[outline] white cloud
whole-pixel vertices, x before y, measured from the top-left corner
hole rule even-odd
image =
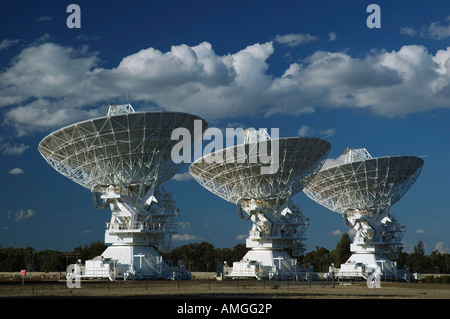
[[[177,225],[179,226],[183,229],[189,229],[191,224],[189,223],[191,222],[178,222]]]
[[[337,108],[349,107],[369,109],[373,113],[380,116],[388,117],[403,116],[410,113],[427,111],[440,107],[450,107],[450,74],[448,66],[450,48],[438,51],[443,59],[438,60],[437,55],[433,56],[423,46],[411,45],[402,47],[399,51],[385,52],[376,52],[363,58],[354,58],[343,52],[327,52],[319,51],[304,60],[304,64],[291,65],[288,71],[280,78],[274,79],[271,90],[273,96],[280,95],[280,101],[284,102],[284,108],[280,109],[287,114],[289,110],[294,113],[302,106]],[[297,107],[289,103],[288,96],[291,101],[295,98]]]
[[[332,136],[332,135],[336,134],[336,130],[333,128],[329,128],[331,129],[320,130],[319,133],[320,135],[328,137],[328,136]]]
[[[19,168],[15,168],[11,170],[10,169],[9,174],[13,175],[24,174],[24,173],[23,169]]]
[[[13,45],[18,43],[21,41],[17,39],[3,39],[0,43],[0,52],[1,50],[5,50],[7,49]]]
[[[22,144],[16,145],[12,145],[8,142],[5,142],[0,145],[0,150],[2,150],[3,155],[23,155],[25,151],[29,148],[29,145]]]
[[[53,18],[49,16],[41,16],[39,17],[34,21],[39,22],[44,22],[53,20]]]
[[[300,129],[298,130],[298,134],[300,137],[304,137],[311,136],[313,134],[313,130],[307,125],[302,125]]]
[[[199,238],[198,237],[194,235],[184,234],[176,234],[172,235],[172,240],[175,241],[192,241],[199,240]]]
[[[331,235],[336,236],[341,236],[342,235],[342,231],[340,230],[335,230],[331,232]]]
[[[401,27],[400,32],[400,34],[404,34],[410,36],[414,36],[418,33],[417,32],[414,28],[406,26],[405,27]]]
[[[440,241],[436,243],[434,251],[435,250],[436,250],[441,253],[448,253],[449,251],[449,249],[444,247],[444,242],[442,241]]]
[[[363,57],[353,57],[347,53],[318,51],[299,62],[291,64],[279,78],[268,74],[269,65],[267,61],[274,51],[273,42],[251,45],[237,52],[217,56],[210,43],[204,42],[195,46],[177,45],[165,53],[151,47],[125,57],[115,68],[103,68],[99,52],[90,52],[87,46],[76,48],[64,47],[54,43],[39,41],[21,51],[0,74],[0,107],[5,109],[3,123],[14,127],[18,135],[25,135],[37,130],[47,130],[60,127],[80,120],[103,115],[106,103],[124,100],[126,90],[132,97],[134,106],[188,112],[202,116],[207,120],[279,113],[294,115],[314,112],[314,108],[365,108],[377,115],[387,117],[403,116],[415,112],[423,112],[442,107],[450,107],[450,47],[431,54],[425,47],[416,45],[403,46],[397,51],[374,51]],[[285,43],[296,43],[292,36],[290,41],[283,37]]]
[[[447,20],[448,24],[447,26],[443,25],[442,26],[440,22],[435,22],[431,23],[427,30],[429,36],[434,39],[441,40],[450,37],[450,17],[449,17],[445,20]]]
[[[423,234],[427,232],[428,231],[426,231],[422,229],[418,229],[414,232],[417,234]]]
[[[414,36],[418,35],[423,38],[429,38],[437,40],[442,40],[450,37],[450,15],[446,20],[448,25],[443,25],[440,21],[436,21],[431,23],[427,26],[422,27],[419,31],[414,28],[409,26],[405,26],[400,29],[400,34],[405,34],[410,36]]]
[[[246,239],[248,235],[244,234],[240,234],[236,236],[235,239],[236,240],[240,240],[238,241]]]
[[[334,128],[324,129],[322,129],[317,132],[312,128],[307,125],[302,125],[298,131],[298,135],[301,137],[310,137],[318,134],[319,135],[323,138],[333,135],[337,132],[336,131]]]
[[[30,209],[25,210],[21,209],[13,213],[12,211],[8,211],[7,216],[8,219],[14,218],[15,221],[18,221],[30,218],[36,214],[36,213],[34,210]]]
[[[328,40],[329,42],[333,42],[337,40],[337,36],[335,32],[330,32],[328,35]]]
[[[277,35],[275,38],[275,42],[285,45],[293,47],[293,46],[297,46],[306,43],[314,41],[320,39],[316,36],[315,36],[308,34],[304,34],[300,33],[296,34],[290,33],[292,34],[281,35]]]
[[[343,164],[345,161],[346,154],[341,154],[338,158],[332,159],[334,158],[327,158],[323,166],[322,165],[322,169],[324,169],[335,166]]]
[[[180,173],[176,174],[172,177],[172,181],[173,180],[181,182],[187,181],[193,179],[192,175],[188,172],[184,172],[186,173]]]

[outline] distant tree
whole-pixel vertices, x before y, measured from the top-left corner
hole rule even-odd
[[[228,260],[229,262],[240,261],[250,249],[245,246],[247,245],[243,244],[239,244],[235,246],[234,246],[232,250],[232,255],[231,259],[233,260]]]
[[[402,250],[399,253],[399,257],[397,261],[397,268],[400,269],[405,269],[405,267],[408,268],[408,264],[407,266],[408,260],[408,253],[407,253]]]
[[[18,271],[25,268],[25,264],[24,257],[22,248],[15,248],[9,247],[0,249],[0,272],[11,272]]]
[[[35,271],[36,269],[36,262],[35,264],[36,258],[36,250],[31,247],[26,247],[23,251],[23,259],[25,264],[24,265],[27,271]]]
[[[417,245],[414,246],[413,253],[414,254],[422,256],[425,256],[425,251],[423,242],[420,239],[417,244]]]
[[[50,250],[44,250],[36,253],[36,257],[37,271],[65,271],[66,269],[64,254],[62,252]]]
[[[341,237],[341,240],[337,243],[336,247],[332,252],[335,262],[335,266],[338,266],[337,267],[341,264],[346,262],[349,257],[351,256],[350,247],[351,241],[350,237],[348,233],[343,233]]]
[[[430,265],[429,260],[425,255],[425,251],[423,242],[420,239],[417,244],[417,245],[414,246],[413,252],[408,258],[408,267],[409,265],[411,272],[424,273],[434,272],[431,269]]]
[[[446,271],[446,264],[445,255],[440,253],[438,250],[434,250],[436,251],[432,251],[432,252],[428,257],[430,264],[431,269],[433,273],[439,274],[447,272]]]
[[[312,265],[314,270],[320,272],[324,272],[328,271],[328,267],[333,263],[334,263],[334,259],[335,259],[333,254],[325,248],[316,246],[315,250],[307,253],[303,256],[302,260],[302,264],[305,266],[309,263]]]
[[[107,247],[104,243],[100,241],[96,241],[84,246],[79,246],[74,248],[72,252],[68,254],[72,256],[77,256],[74,258],[80,259],[83,261],[87,260],[92,259],[97,256],[100,256]]]
[[[201,243],[191,243],[187,245],[181,246],[174,248],[171,252],[167,253],[161,253],[162,257],[166,260],[170,260],[173,265],[177,263],[181,259],[189,271],[215,271],[214,254],[214,248],[212,244],[205,242]]]

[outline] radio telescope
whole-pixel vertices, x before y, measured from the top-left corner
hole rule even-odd
[[[367,278],[374,273],[388,277],[398,276],[395,259],[398,259],[399,248],[402,246],[401,242],[405,229],[390,212],[390,207],[399,200],[410,188],[419,176],[424,162],[421,158],[409,156],[391,156],[372,158],[365,148],[348,150],[343,164],[325,168],[318,172],[304,190],[307,196],[327,208],[342,215],[347,226],[355,229],[354,240],[350,247],[352,255],[345,264],[341,264],[341,268],[335,272],[335,276],[342,277],[360,277]]]
[[[206,123],[199,117],[185,113],[169,112],[135,112],[130,104],[109,106],[107,116],[76,123],[58,130],[45,137],[38,146],[39,152],[54,169],[71,180],[91,191],[95,207],[99,209],[110,207],[112,213],[110,222],[106,226],[105,243],[111,244],[100,256],[88,261],[82,269],[81,277],[108,277],[112,280],[117,277],[130,278],[166,278],[174,276],[178,278],[187,275],[182,267],[170,267],[157,252],[155,246],[162,251],[170,250],[171,243],[171,235],[175,233],[175,221],[178,215],[178,211],[170,193],[165,192],[162,184],[173,177],[185,163],[174,163],[171,159],[171,148],[177,142],[171,140],[172,129],[182,127],[194,132],[194,120],[202,120],[202,128],[206,128]]]
[[[189,168],[190,173],[203,187],[222,198],[237,205],[237,212],[241,219],[246,220],[251,219],[253,225],[246,242],[246,247],[252,249],[244,256],[242,261],[234,262],[232,268],[224,271],[225,276],[235,278],[241,277],[272,278],[289,277],[294,278],[300,275],[296,260],[290,257],[285,249],[292,249],[292,256],[300,256],[304,250],[303,240],[308,221],[296,205],[292,202],[291,197],[302,190],[324,163],[330,148],[330,144],[323,140],[315,138],[289,138],[271,139],[265,130],[255,131],[248,131],[243,144],[216,151],[194,161]],[[271,157],[278,155],[279,168],[271,173],[264,172],[262,160],[258,158],[258,153],[270,154]]]

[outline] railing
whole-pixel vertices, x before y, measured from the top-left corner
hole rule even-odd
[[[244,200],[242,204],[242,207],[248,207],[253,206],[257,207],[264,208],[272,209],[272,205],[270,201],[262,200]]]
[[[168,231],[172,229],[174,225],[166,223],[151,223],[133,222],[125,224],[123,223],[111,223],[109,222],[105,224],[108,231],[116,231],[120,232],[121,231],[125,232],[130,231],[136,232],[140,231],[145,232],[164,232]]]

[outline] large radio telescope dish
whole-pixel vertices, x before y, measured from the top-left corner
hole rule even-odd
[[[330,144],[326,141],[316,138],[281,138],[276,140],[279,144],[279,168],[274,174],[265,174],[261,172],[262,163],[256,159],[257,154],[251,150],[260,147],[263,143],[248,143],[231,147],[214,152],[196,160],[189,168],[190,172],[199,183],[211,192],[228,201],[236,204],[239,200],[258,199],[289,198],[302,190],[322,166],[330,149]],[[264,144],[270,154],[272,142],[276,139],[269,139]],[[242,154],[253,154],[254,157],[248,156],[241,162]],[[229,155],[237,160],[230,163],[227,159]],[[245,147],[244,152],[239,151],[241,147]],[[222,161],[216,161],[219,157]]]
[[[175,222],[179,211],[170,193],[166,193],[161,184],[174,176],[185,163],[173,163],[171,156],[172,147],[179,142],[171,139],[173,130],[177,128],[187,129],[191,134],[191,146],[196,138],[194,127],[201,127],[200,137],[207,125],[205,121],[197,116],[185,113],[173,112],[135,112],[130,104],[109,106],[107,116],[75,123],[51,133],[40,142],[38,149],[47,162],[58,172],[80,185],[90,190],[96,208],[103,209],[109,206],[112,212],[111,220],[107,225],[105,233],[105,243],[111,244],[97,260],[87,261],[83,276],[88,277],[160,278],[183,278],[186,274],[183,267],[168,267],[154,247],[166,252],[171,247],[171,235],[175,233]],[[201,121],[201,126],[195,126],[194,121]]]
[[[172,112],[136,112],[134,113],[125,113],[88,120],[65,127],[50,134],[41,141],[38,148],[40,153],[55,170],[73,181],[90,190],[97,186],[133,186],[160,184],[170,179],[185,163],[174,163],[171,159],[171,148],[177,141],[170,140],[173,128],[184,127],[193,132],[194,120],[202,120],[206,128],[206,123],[199,117],[191,114]]]
[[[343,164],[325,168],[318,172],[304,190],[307,196],[328,209],[343,215],[345,223],[356,231],[353,243],[350,248],[353,254],[346,263],[341,265],[340,271],[334,274],[343,277],[352,277],[356,276],[367,277],[372,272],[381,273],[385,276],[397,276],[398,274],[394,260],[398,258],[399,249],[405,229],[401,226],[390,212],[390,206],[400,200],[416,181],[422,169],[424,162],[422,158],[411,156],[389,156],[372,158],[366,149],[348,150]]]
[[[200,184],[208,190],[222,198],[237,205],[238,213],[242,220],[252,219],[253,225],[246,242],[246,246],[252,249],[244,256],[242,261],[234,262],[232,269],[225,270],[225,276],[231,277],[282,278],[298,278],[302,276],[295,259],[291,258],[285,249],[291,249],[294,256],[302,255],[304,248],[304,235],[308,222],[296,205],[292,202],[291,197],[302,190],[318,171],[326,160],[330,147],[329,142],[315,138],[284,138],[270,139],[267,132],[260,132],[248,135],[244,144],[226,148],[204,156],[190,165],[189,171]],[[278,168],[270,173],[262,169],[266,166],[258,159],[261,149],[263,154],[278,155]]]
[[[414,183],[420,174],[423,163],[423,159],[417,157],[407,156],[390,156],[384,157],[372,158],[327,168],[318,172],[307,186],[304,191],[310,198],[329,209],[335,212],[343,214],[349,211],[357,210],[372,211],[384,211],[399,200],[410,188]]]

